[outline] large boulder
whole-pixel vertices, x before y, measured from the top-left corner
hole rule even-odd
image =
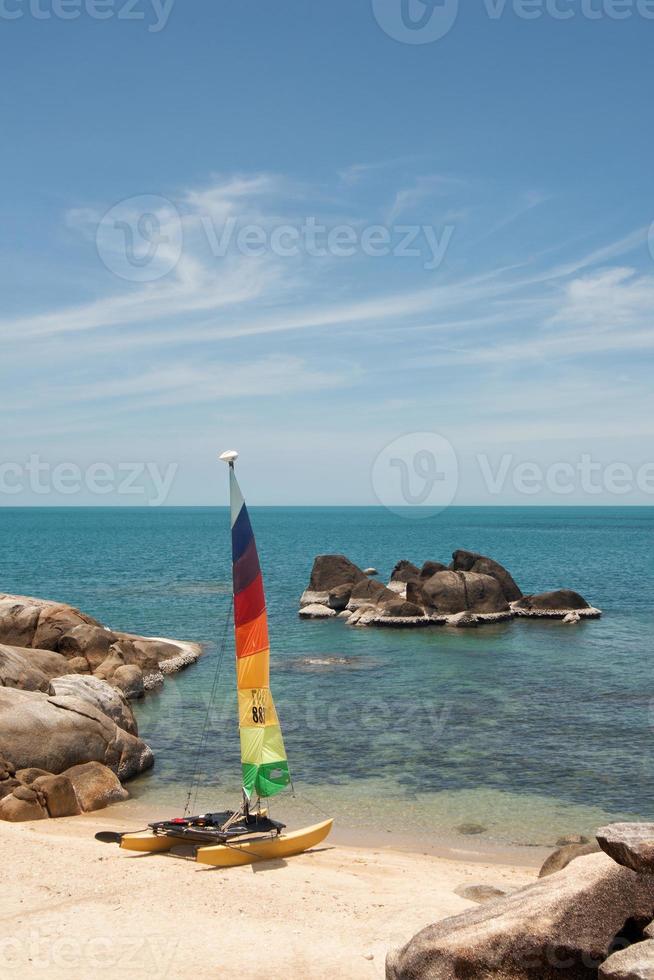
[[[128,700],[136,700],[142,698],[145,694],[143,673],[140,667],[134,664],[127,664],[117,668],[112,677],[112,683],[124,696]]]
[[[81,675],[68,675],[53,680],[50,685],[51,693],[58,696],[70,696],[91,705],[109,718],[120,728],[132,735],[138,735],[138,727],[131,708],[124,693],[97,677]]]
[[[346,557],[342,555],[320,555],[315,558],[310,578],[308,590],[314,592],[328,592],[340,585],[352,585],[366,578],[364,572]]]
[[[365,577],[357,583],[353,587],[350,599],[347,605],[347,610],[354,611],[365,606],[376,605],[393,601],[397,599],[397,594],[385,586],[381,582]]]
[[[532,612],[565,612],[575,610],[584,610],[590,608],[589,603],[578,593],[571,590],[563,589],[554,591],[524,596],[514,603],[514,609]]]
[[[649,939],[643,942],[638,942],[614,953],[601,965],[598,974],[598,980],[654,980],[654,940]]]
[[[421,586],[426,605],[434,612],[444,614],[453,614],[467,611],[482,614],[508,612],[510,608],[497,579],[493,577],[470,572],[442,571],[423,581]]]
[[[37,778],[32,784],[33,788],[40,792],[43,796],[48,814],[51,818],[56,818],[77,815],[82,811],[72,782],[65,774],[56,775],[46,774]]]
[[[391,576],[391,581],[405,583],[420,577],[420,569],[408,560],[400,560],[394,567]]]
[[[59,774],[74,765],[91,761],[96,761],[108,766],[122,779],[128,779],[152,767],[154,759],[150,748],[140,739],[118,727],[115,722],[88,701],[72,695],[53,695],[0,687],[0,753],[9,760],[15,769],[37,767],[51,773]]]
[[[69,658],[83,657],[87,662],[91,671],[95,670],[108,656],[111,646],[117,642],[118,638],[113,632],[102,627],[85,624],[81,624],[75,627],[60,638],[58,645],[59,652]]]
[[[619,864],[640,873],[649,874],[654,874],[654,823],[616,823],[600,828],[597,832],[597,841],[602,850]]]
[[[604,854],[596,854],[574,861],[563,870],[490,904],[428,927],[418,934],[404,947],[387,955],[386,980],[490,980],[495,977],[505,980],[587,980],[597,977],[598,967],[619,943],[626,923],[630,923],[630,931],[640,930],[651,920],[654,903],[654,877],[641,876],[617,865]]]
[[[112,803],[123,801],[129,796],[112,770],[96,762],[90,762],[67,769],[64,775],[72,785],[81,810],[87,812],[100,809]]]
[[[423,617],[423,610],[419,606],[395,596],[392,600],[382,603],[381,608],[381,615],[385,618],[414,618]]]
[[[426,561],[420,570],[420,579],[428,579],[438,572],[448,570],[446,565],[440,562],[434,561]]]
[[[12,794],[4,797],[0,802],[0,820],[19,822],[44,819],[48,817],[48,813],[44,804],[40,801],[35,793],[30,799],[24,799],[20,793],[21,787],[17,787]]]
[[[523,594],[508,570],[495,560],[482,555],[464,550],[458,550],[453,553],[452,570],[457,571],[472,572],[493,577],[498,581],[505,599],[509,603],[520,599]]]
[[[70,669],[68,663],[65,658],[58,654],[43,650],[28,649],[1,644],[0,649],[0,686],[13,687],[25,690],[34,690],[47,691],[51,677],[69,673]]]

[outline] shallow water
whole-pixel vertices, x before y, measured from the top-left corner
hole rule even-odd
[[[652,754],[654,675],[651,662],[654,514],[646,508],[454,508],[427,520],[377,509],[253,508],[252,517],[266,580],[273,650],[272,679],[298,798],[318,815],[326,809],[348,824],[387,830],[403,821],[427,833],[454,834],[461,823],[478,823],[489,840],[527,844],[549,843],[565,832],[582,832],[612,818],[654,817]],[[208,654],[137,708],[141,733],[153,747],[158,762],[153,773],[132,784],[133,791],[181,804],[196,765],[208,778],[197,799],[198,807],[223,805],[238,788],[239,765],[230,630],[218,679],[218,697],[206,729],[207,749],[201,762],[197,758],[230,602],[230,555],[227,509],[4,509],[0,511],[0,590],[51,597],[75,604],[116,628],[206,642]],[[412,631],[351,629],[340,621],[300,622],[296,610],[315,554],[341,551],[363,566],[374,565],[384,579],[399,558],[445,560],[458,547],[485,552],[508,566],[525,592],[570,586],[604,610],[604,618],[568,627],[557,622],[516,621],[463,632],[442,627]]]

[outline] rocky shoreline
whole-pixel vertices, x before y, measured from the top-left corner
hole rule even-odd
[[[508,894],[481,894],[472,900],[484,902],[483,906],[431,925],[412,938],[404,947],[389,952],[386,962],[386,980],[456,980],[463,977],[505,980],[554,980],[562,976],[574,980],[653,980],[654,968],[654,824],[614,824],[597,830],[596,842],[566,845],[546,862],[536,883]]]
[[[202,654],[202,645],[115,631],[69,605],[29,597],[1,594],[0,599],[0,819],[15,821],[74,815],[125,799],[129,794],[120,784],[152,767],[155,759],[149,746],[138,735],[138,727],[129,703],[164,683],[165,677],[195,662]]]
[[[376,570],[371,568],[364,571],[343,555],[320,555],[314,561],[309,584],[301,597],[299,615],[307,619],[341,619],[351,626],[375,626],[387,628],[422,628],[430,626],[473,627],[520,618],[558,619],[568,624],[601,617],[601,610],[592,606],[577,592],[566,588],[535,594],[524,594],[508,570],[495,560],[473,552],[457,550],[448,565],[435,561],[426,561],[421,568],[404,559],[395,565],[389,582],[385,585],[375,579]]]

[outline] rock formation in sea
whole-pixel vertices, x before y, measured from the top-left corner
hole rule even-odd
[[[483,906],[425,928],[400,949],[389,952],[386,964],[386,980],[457,980],[465,977],[504,980],[589,980],[593,977],[615,980],[651,980],[654,976],[654,885],[654,824],[618,824],[598,830],[598,841],[605,853],[580,854],[557,870],[546,872],[536,883],[505,896],[491,897]],[[588,843],[565,845],[574,848],[591,848]]]
[[[456,550],[448,566],[436,561],[427,561],[420,567],[403,559],[394,566],[387,586],[372,578],[343,555],[322,555],[315,559],[308,587],[300,598],[300,617],[314,619],[339,617],[352,626],[408,627],[442,625],[464,628],[516,618],[555,618],[571,625],[585,618],[596,618],[602,614],[576,592],[565,589],[537,594],[524,595],[509,571],[494,559],[470,551]]]
[[[71,606],[34,598],[1,594],[0,599],[0,820],[23,820],[72,815],[128,797],[121,784],[154,765],[152,750],[138,735],[137,725],[129,702],[143,697],[147,690],[164,682],[164,676],[193,662],[202,654],[200,645],[114,631]]]

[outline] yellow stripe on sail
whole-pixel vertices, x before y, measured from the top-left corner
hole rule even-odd
[[[239,724],[241,728],[248,727],[254,727],[279,726],[277,715],[269,688],[259,688],[261,689],[239,690],[238,694],[239,716]]]

